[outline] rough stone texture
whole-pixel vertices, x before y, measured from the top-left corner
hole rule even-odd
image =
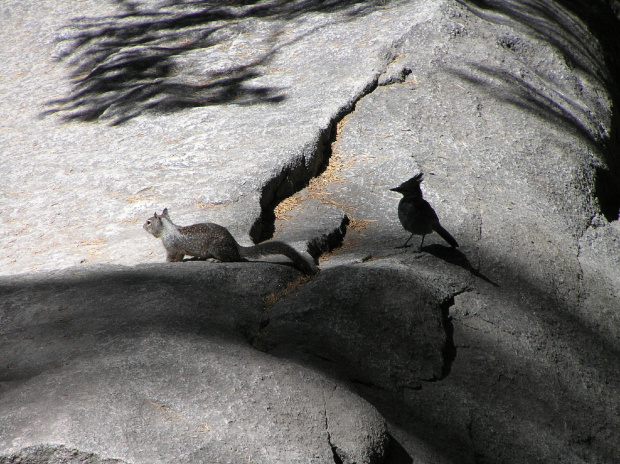
[[[573,13],[549,1],[519,7],[506,2],[453,4],[446,2],[428,21],[415,26],[378,82],[384,84],[360,100],[341,125],[333,151],[339,168],[338,181],[327,184],[322,195],[346,210],[354,227],[346,234],[343,251],[321,267],[347,275],[345,268],[369,260],[390,262],[398,252],[390,248],[407,238],[395,215],[398,198],[388,190],[421,170],[427,174],[423,189],[442,222],[461,244],[459,251],[449,251],[437,235],[427,238],[422,259],[431,273],[462,283],[453,287],[454,303],[450,309],[457,355],[447,378],[392,396],[359,386],[389,420],[391,432],[418,462],[613,462],[620,451],[613,431],[620,427],[618,393],[620,389],[618,321],[619,309],[618,165],[611,100],[615,91],[598,41],[583,40],[584,27]],[[302,309],[308,298],[300,298]]]
[[[334,121],[368,89],[392,57],[394,41],[433,7],[420,1],[418,9],[402,3],[389,8],[369,2],[249,2],[248,6],[234,6],[235,2],[163,2],[159,10],[154,3],[83,1],[77,10],[73,2],[29,2],[17,1],[3,2],[0,58],[8,71],[3,73],[0,112],[3,116],[0,137],[5,182],[0,243],[6,251],[0,262],[4,273],[51,269],[84,263],[132,264],[163,259],[139,225],[155,211],[167,206],[180,225],[210,220],[231,228],[238,241],[248,244],[248,233],[256,240],[262,236],[262,211],[299,188],[319,169]]]
[[[280,356],[290,356],[294,353],[306,359],[309,354],[338,367],[339,373],[354,381],[387,389],[420,388],[421,382],[440,379],[448,372],[454,356],[449,323],[444,319],[449,301],[457,289],[451,287],[451,282],[444,282],[423,263],[403,263],[396,260],[381,260],[328,269],[293,295],[289,295],[266,312],[268,319],[255,341],[256,346]]]
[[[113,462],[149,463],[158,462],[303,462],[330,463],[339,455],[342,462],[382,462],[388,439],[383,419],[374,408],[341,384],[296,363],[282,361],[253,349],[244,336],[250,327],[256,327],[264,306],[263,298],[283,285],[293,272],[282,266],[264,264],[221,266],[205,263],[137,267],[133,268],[91,268],[18,279],[2,279],[2,326],[0,344],[3,366],[0,402],[3,420],[0,425],[0,462],[14,462],[19,456],[29,462],[58,462],[65,453],[69,462]]]
[[[80,2],[78,7],[60,2],[12,2],[3,4],[0,56],[9,70],[0,77],[2,132],[4,184],[0,239],[5,297],[0,304],[0,349],[2,432],[1,460],[23,455],[32,462],[174,460],[180,452],[190,462],[235,462],[252,454],[252,462],[512,463],[519,462],[613,463],[620,454],[620,274],[620,169],[618,129],[618,23],[606,1],[359,1],[355,2],[166,2],[161,4]],[[227,225],[242,242],[274,234],[320,257],[321,275],[303,280],[290,267],[253,263],[225,264],[198,263],[112,268],[108,264],[162,261],[161,246],[139,228],[143,219],[166,205],[181,225],[209,219]],[[388,190],[422,170],[424,194],[461,247],[452,251],[435,234],[426,238],[422,253],[394,248],[408,238],[395,215],[399,197]],[[33,269],[55,269],[82,262],[107,263],[102,268],[85,268],[88,284],[54,274],[19,275]],[[83,412],[105,421],[116,416],[121,436]],[[316,174],[309,186],[272,211],[274,202],[300,189]],[[104,416],[97,395],[115,407]],[[279,403],[281,393],[290,392],[291,402]]]
[[[580,316],[594,332],[598,333],[610,344],[614,346],[620,338],[620,313],[617,309],[620,298],[620,280],[617,276],[620,268],[620,257],[618,253],[612,251],[620,249],[620,223],[616,221],[610,224],[603,223],[601,227],[590,228],[579,242],[579,260],[582,272],[581,276],[582,284],[580,297],[582,301]]]

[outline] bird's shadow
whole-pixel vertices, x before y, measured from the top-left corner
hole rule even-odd
[[[481,279],[497,288],[501,286],[484,275],[477,269],[473,266],[465,254],[458,249],[437,244],[432,244],[422,247],[421,251],[426,252],[451,264],[459,266],[466,270],[476,277]]]

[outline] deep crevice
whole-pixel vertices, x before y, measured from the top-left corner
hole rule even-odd
[[[577,284],[576,286],[577,290],[577,294],[576,299],[579,306],[583,303],[584,297],[584,270],[581,262],[582,248],[582,243],[581,243],[586,233],[585,231],[578,239],[576,244],[577,248],[576,261],[579,267],[579,272],[577,276]]]
[[[319,129],[319,133],[315,140],[307,145],[299,158],[293,164],[286,166],[263,187],[260,199],[261,215],[252,226],[249,234],[255,244],[272,238],[275,231],[275,208],[281,201],[306,188],[311,179],[320,175],[327,167],[332,154],[332,146],[336,139],[338,124],[348,115],[354,111],[358,102],[377,88],[378,84],[378,76],[375,76],[371,82],[350,102],[340,109],[325,128]],[[342,240],[337,241],[330,240],[327,245],[335,247],[342,243]],[[346,233],[346,228],[341,227],[342,239]],[[321,249],[321,254],[332,250],[330,249]]]
[[[452,322],[452,318],[450,315],[450,309],[455,303],[455,298],[468,290],[464,290],[451,296],[442,302],[440,306],[442,313],[443,324],[446,334],[446,341],[442,350],[443,360],[442,372],[440,380],[445,379],[450,373],[452,364],[456,358],[457,354],[457,350],[454,341],[454,326]]]
[[[620,212],[620,183],[616,178],[611,171],[600,167],[595,167],[595,196],[598,198],[601,212],[606,219],[610,222],[618,220]]]
[[[327,432],[328,442],[333,454],[333,459],[335,464],[343,464],[343,459],[339,456],[338,452],[338,448],[331,442],[331,437],[329,431]]]
[[[312,239],[308,242],[308,252],[313,258],[317,259],[322,255],[342,246],[345,237],[347,232],[347,227],[350,222],[349,216],[345,215],[339,227],[331,231],[331,232]]]

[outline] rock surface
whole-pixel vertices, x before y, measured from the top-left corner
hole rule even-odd
[[[434,7],[421,2],[418,9],[402,3],[392,8],[378,7],[372,3],[345,1],[323,6],[322,2],[249,2],[246,7],[223,1],[220,9],[207,2],[164,2],[159,10],[149,3],[84,1],[77,12],[72,2],[12,2],[4,5],[0,56],[9,71],[2,78],[1,114],[12,115],[3,119],[2,142],[6,177],[2,239],[5,252],[1,264],[5,273],[52,269],[85,263],[133,264],[163,259],[139,225],[155,211],[167,206],[180,225],[209,220],[229,227],[240,242],[262,237],[262,216],[314,175],[321,164],[334,121],[370,87],[393,56],[393,45],[413,23],[422,20]]]
[[[608,2],[502,1],[185,2],[174,0],[158,3],[85,1],[78,3],[10,1],[3,6],[0,55],[9,70],[0,77],[2,129],[0,133],[5,187],[2,197],[0,339],[0,462],[179,462],[296,462],[391,463],[616,462],[620,422],[620,168],[617,115],[620,36]],[[145,218],[168,205],[179,225],[208,220],[226,225],[244,245],[274,235],[320,258],[321,274],[309,280],[282,263],[163,263],[163,247],[140,229]],[[398,196],[388,190],[422,170],[424,195],[461,247],[452,250],[435,234],[426,237],[423,249],[394,249],[408,238],[397,219]]]
[[[14,279],[3,278],[0,284],[3,303],[0,349],[4,360],[14,360],[4,367],[0,404],[3,418],[0,428],[1,462],[56,462],[67,453],[66,462],[83,462],[84,457],[95,456],[105,462],[151,463],[156,462],[334,462],[335,456],[342,462],[381,462],[389,442],[384,420],[372,406],[338,382],[294,362],[286,362],[253,349],[244,336],[260,320],[265,296],[278,290],[292,273],[285,266],[240,264],[217,267],[204,263],[182,263],[128,268],[89,268]]]

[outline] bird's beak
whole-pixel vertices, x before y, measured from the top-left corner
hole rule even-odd
[[[400,187],[394,187],[396,188],[391,188],[390,191],[401,192],[400,189]]]

